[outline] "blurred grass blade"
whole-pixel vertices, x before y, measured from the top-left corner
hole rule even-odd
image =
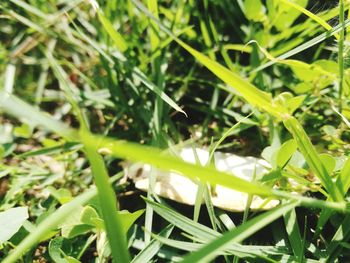
[[[197,181],[199,179],[204,182],[208,182],[212,184],[219,184],[238,191],[265,196],[273,195],[273,191],[265,186],[249,182],[245,180],[230,174],[217,171],[213,166],[203,167],[185,162],[181,160],[165,154],[160,150],[156,148],[147,146],[143,146],[133,143],[122,141],[113,140],[95,136],[91,136],[94,143],[100,143],[96,146],[103,150],[104,150],[109,154],[133,161],[141,161],[152,165],[160,169],[167,170],[174,170],[193,180]]]
[[[23,1],[19,0],[9,0],[13,3],[21,7],[31,13],[41,18],[42,19],[47,20],[50,15],[43,12],[39,9],[37,8],[33,5],[31,5]]]
[[[123,38],[114,28],[112,24],[106,17],[102,12],[101,10],[97,10],[98,17],[103,27],[111,38],[115,44],[119,51],[124,52],[128,49],[128,46],[126,42]]]
[[[158,48],[160,44],[160,40],[158,36],[159,29],[157,24],[153,21],[151,19],[150,24],[149,30],[151,49],[152,53],[154,53]],[[157,0],[147,0],[147,4],[150,11],[157,19],[158,17],[158,5]]]
[[[228,232],[224,233],[221,237],[216,239],[210,243],[204,246],[200,249],[190,254],[183,259],[182,263],[208,262],[213,259],[217,256],[222,254],[230,245],[236,243],[241,242],[264,227],[280,217],[298,205],[298,202],[291,202],[282,205],[270,211],[264,213],[252,219]]]
[[[344,51],[345,31],[345,15],[344,4],[344,0],[340,0],[339,3],[339,23],[341,27],[340,36],[340,38],[338,44],[338,56],[339,76],[339,111],[342,112],[342,107],[343,101],[342,103],[343,97],[343,92],[345,81],[344,77],[345,73],[344,55]]]
[[[77,117],[81,128],[87,128],[88,126],[88,121],[83,111],[79,105],[80,98],[79,98],[78,94],[79,92],[76,86],[71,82],[66,73],[63,69],[58,63],[56,59],[55,59],[50,51],[46,51],[45,54],[52,69],[54,73],[54,74],[58,80],[60,85],[60,87],[64,92],[68,101],[71,105],[75,114]],[[55,45],[54,41],[52,44]]]
[[[68,139],[72,141],[79,141],[79,136],[76,130],[70,128],[65,124],[60,122],[53,119],[50,115],[42,113],[35,108],[19,99],[16,97],[11,95],[4,91],[0,90],[0,109],[4,110],[5,112],[15,116],[22,121],[26,122],[30,122],[34,125],[39,125],[43,127],[48,130],[54,131],[61,136]]]
[[[6,66],[6,67],[4,79],[4,85],[3,90],[8,93],[12,93],[13,92],[13,88],[15,80],[16,67],[14,64],[10,63]]]
[[[150,81],[147,77],[139,68],[135,67],[132,68],[133,77],[137,80],[141,81],[148,89],[155,93],[171,107],[177,111],[183,113],[186,117],[187,115],[175,101],[171,99],[168,95],[157,86]],[[79,27],[75,24],[73,20],[71,20],[72,23],[76,29],[78,33],[82,36],[84,40],[90,44],[97,52],[107,59],[109,63],[114,64],[114,62],[112,58],[107,54],[106,53],[103,48],[98,45],[100,44],[95,43],[92,39],[82,32]],[[118,54],[120,60],[120,58],[124,61],[126,61],[126,57],[123,56],[123,54]],[[115,41],[117,41],[116,37],[110,37]],[[109,35],[111,33],[110,32],[106,30]],[[113,32],[117,32],[116,31],[112,28]],[[124,40],[120,41],[123,42]]]

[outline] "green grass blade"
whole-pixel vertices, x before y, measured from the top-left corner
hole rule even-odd
[[[150,25],[149,32],[151,48],[152,53],[153,53],[158,49],[160,44],[160,40],[158,36],[159,29],[157,24],[153,21],[150,21]],[[147,4],[150,11],[157,19],[158,17],[158,5],[157,0],[147,0]]]
[[[150,261],[157,253],[162,246],[162,243],[155,239],[152,240],[152,241],[133,258],[132,263],[139,263],[150,262]],[[173,230],[174,226],[173,225],[169,225],[163,229],[159,234],[159,236],[163,237],[168,238]]]
[[[101,10],[97,10],[98,16],[99,19],[103,27],[111,38],[115,44],[119,51],[124,52],[128,49],[128,46],[126,42],[120,34],[114,29],[112,24],[106,17],[102,12]]]
[[[340,174],[337,179],[336,182],[336,183],[340,190],[341,189],[343,195],[345,195],[348,191],[350,187],[350,175],[349,177],[350,171],[350,158],[349,156],[343,167]]]
[[[302,237],[301,237],[299,225],[297,221],[297,217],[295,209],[291,209],[291,210],[284,214],[283,218],[286,226],[286,230],[288,235],[289,242],[292,248],[294,254],[298,262],[302,262],[302,258],[299,257],[304,255],[303,254],[303,250],[304,252],[302,241]]]
[[[278,218],[298,205],[298,202],[291,202],[280,206],[270,211],[256,217],[252,219],[232,230],[224,234],[219,238],[216,239],[212,242],[204,246],[200,249],[190,254],[183,259],[182,263],[206,262],[214,259],[217,255],[221,255],[223,251],[228,248],[232,244],[241,242],[245,239],[272,222]]]
[[[155,93],[164,101],[171,107],[177,111],[183,113],[187,118],[187,116],[186,112],[182,110],[182,108],[178,105],[162,90],[157,86],[150,81],[145,75],[145,74],[135,67],[133,70],[133,77],[140,81],[149,89],[153,92]]]
[[[178,228],[186,232],[195,237],[202,242],[205,242],[209,240],[212,240],[220,236],[218,232],[206,226],[196,222],[178,213],[172,209],[166,206],[145,198],[144,200],[152,207],[154,211],[170,223],[174,225]]]
[[[81,137],[87,157],[91,165],[92,172],[97,189],[103,217],[107,232],[109,243],[113,257],[113,262],[119,262],[124,263],[130,262],[130,256],[127,248],[127,244],[123,229],[122,224],[117,214],[117,206],[116,197],[112,187],[109,182],[107,173],[104,162],[101,156],[97,153],[96,142],[91,140],[91,136],[87,136],[85,132],[81,132]]]
[[[344,75],[345,68],[344,61],[344,50],[345,30],[345,17],[344,4],[344,0],[340,0],[339,3],[339,23],[341,27],[340,36],[340,38],[338,44],[338,55],[339,75],[339,111],[342,112],[342,108],[343,92],[345,82]]]

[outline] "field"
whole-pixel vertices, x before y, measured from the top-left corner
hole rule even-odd
[[[0,4],[0,262],[18,262],[96,263],[111,262],[350,262],[350,145],[350,43],[347,34],[350,1],[284,0],[179,0],[175,1],[139,0],[4,0]]]

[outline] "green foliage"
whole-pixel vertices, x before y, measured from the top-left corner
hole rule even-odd
[[[350,21],[346,16],[350,7],[349,1],[342,1],[336,6],[313,0],[297,0],[181,1],[130,0],[126,1],[62,1],[13,0],[1,2],[0,55],[0,262],[96,262],[211,261],[237,262],[241,259],[247,262],[347,262],[350,258],[348,242],[350,169],[349,126],[350,112],[347,31]],[[173,205],[155,194],[159,176],[166,171],[176,172],[199,184],[194,208]],[[254,172],[249,180],[214,169],[214,151],[245,155],[262,156],[266,161],[266,173],[258,177]],[[244,214],[233,214],[214,207],[211,200],[218,186],[229,188],[242,193],[242,203],[247,204]],[[147,198],[141,198],[132,177],[122,171],[130,162],[150,164],[163,172],[138,170],[136,176],[149,176]],[[187,145],[208,147],[210,151],[208,165],[201,166],[196,152],[196,164],[184,162],[173,154]],[[280,202],[270,211],[250,211],[250,202],[259,197]],[[203,213],[202,202],[209,213]]]

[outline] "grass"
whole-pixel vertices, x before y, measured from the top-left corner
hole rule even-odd
[[[348,242],[349,205],[348,200],[350,159],[348,146],[350,109],[348,96],[349,72],[347,65],[347,29],[350,23],[346,18],[350,3],[341,0],[338,6],[321,6],[314,0],[280,1],[202,1],[137,1],[53,1],[49,2],[12,0],[0,4],[0,18],[5,26],[1,28],[0,61],[0,158],[0,212],[21,206],[30,212],[20,228],[9,223],[13,235],[0,243],[1,262],[148,262],[159,261],[204,262],[315,262],[347,262],[350,257]],[[215,151],[262,157],[269,163],[268,172],[249,181],[216,169],[213,160]],[[195,206],[186,206],[157,196],[155,188],[161,177],[157,169],[176,172],[198,183]],[[225,211],[213,206],[212,200],[217,184],[247,194],[246,206],[243,213]],[[130,162],[152,164],[147,193],[142,194],[122,169]],[[251,211],[249,205],[256,196],[277,200],[280,204],[270,210]],[[172,154],[187,145],[193,147],[196,164],[187,163]],[[196,147],[210,149],[208,163],[202,167]]]

